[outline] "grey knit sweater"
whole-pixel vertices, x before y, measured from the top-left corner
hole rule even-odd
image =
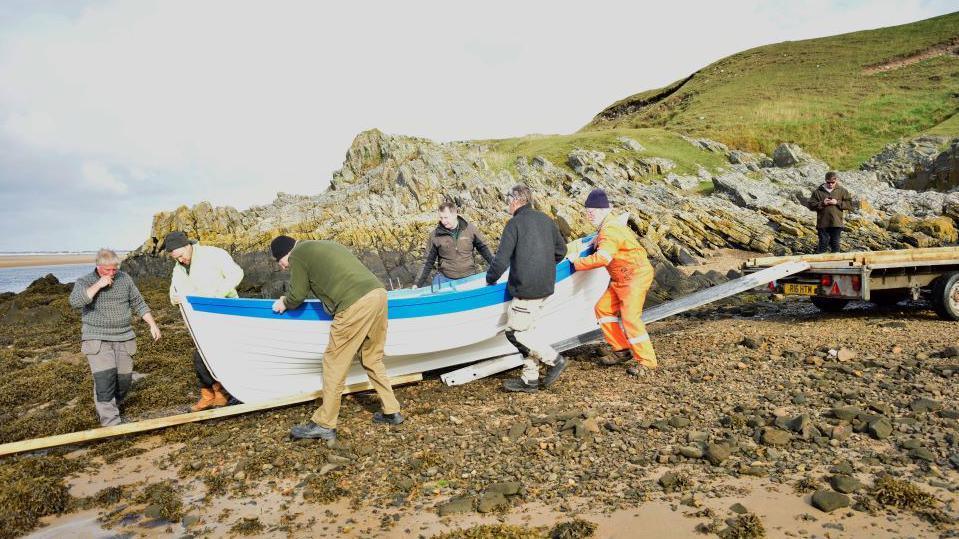
[[[77,279],[71,292],[70,305],[81,310],[82,318],[82,340],[124,341],[136,338],[131,323],[132,312],[141,317],[151,311],[130,276],[122,271],[117,271],[112,285],[99,291],[94,298],[89,298],[85,290],[99,280],[99,275],[94,271]]]

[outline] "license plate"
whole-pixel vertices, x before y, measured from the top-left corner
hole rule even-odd
[[[791,295],[798,295],[813,296],[817,295],[818,285],[812,284],[800,284],[786,283],[784,286],[784,294]]]

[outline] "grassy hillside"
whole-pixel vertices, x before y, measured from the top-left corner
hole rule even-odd
[[[480,141],[475,142],[488,146],[492,153],[485,158],[493,169],[515,169],[516,158],[522,156],[530,159],[536,156],[545,157],[557,166],[568,168],[568,153],[577,148],[604,152],[634,159],[645,157],[660,157],[669,159],[676,163],[675,173],[695,173],[701,165],[710,170],[727,163],[723,156],[702,150],[685,141],[678,134],[657,128],[632,129],[628,128],[614,128],[597,131],[588,131],[565,135],[530,135],[517,138]],[[640,143],[646,149],[638,152],[626,149],[618,137],[628,137]]]
[[[633,95],[604,109],[582,132],[592,132],[614,128],[661,127],[694,135],[709,137],[745,150],[770,152],[779,142],[797,142],[838,168],[853,168],[894,139],[932,130],[939,134],[959,135],[956,117],[959,105],[959,12],[905,25],[816,39],[763,46],[727,57],[670,86]]]

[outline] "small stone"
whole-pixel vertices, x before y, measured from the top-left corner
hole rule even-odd
[[[527,432],[528,425],[524,420],[511,426],[508,432],[507,437],[511,440],[515,442]]]
[[[875,419],[868,423],[867,428],[867,432],[876,439],[881,440],[887,438],[892,433],[893,427],[891,423],[888,419],[881,417],[882,418]]]
[[[246,480],[245,479],[247,474],[243,471],[238,471],[233,475],[233,479],[240,481]]]
[[[821,489],[815,492],[812,497],[812,505],[822,511],[828,513],[838,509],[850,506],[850,497],[832,490]]]
[[[684,417],[680,416],[674,416],[669,419],[669,425],[675,428],[682,428],[686,427],[690,425],[690,420]]]
[[[713,466],[717,466],[727,459],[731,454],[731,449],[728,445],[721,443],[712,443],[707,445],[705,452],[705,456]]]
[[[742,504],[737,502],[730,506],[731,511],[737,514],[744,514],[748,513],[748,509]]]
[[[689,458],[698,459],[703,457],[703,450],[698,447],[694,446],[683,446],[679,448],[680,454],[684,457]]]
[[[477,506],[477,511],[481,513],[489,513],[501,509],[505,509],[509,507],[509,503],[505,496],[498,492],[485,492],[479,499]]]
[[[150,504],[145,508],[144,513],[144,517],[151,519],[157,519],[162,517],[163,511],[163,507],[158,504]]]
[[[937,411],[942,409],[942,405],[937,401],[926,398],[919,398],[910,403],[910,409],[915,412],[920,412],[924,413]]]
[[[836,475],[832,477],[831,482],[832,487],[837,491],[844,494],[850,494],[859,491],[863,487],[862,483],[855,478],[847,475]]]
[[[923,447],[919,447],[912,450],[910,454],[913,458],[927,462],[935,462],[936,459],[934,454],[928,449]]]
[[[755,339],[747,336],[742,339],[739,344],[747,348],[757,350],[760,346],[759,342]]]
[[[843,362],[850,361],[858,356],[855,351],[845,348],[840,348],[837,352],[836,357],[838,361]]]
[[[831,412],[833,416],[841,420],[850,421],[854,419],[864,411],[858,407],[850,406],[845,407],[839,407],[831,409]]]
[[[708,433],[697,431],[689,431],[687,434],[687,441],[690,443],[705,443],[708,439]]]
[[[597,434],[600,432],[600,428],[599,424],[595,418],[588,418],[583,421],[583,426],[586,431],[590,433]]]
[[[789,444],[791,440],[792,436],[789,432],[771,427],[767,427],[763,429],[761,437],[762,443],[768,446],[780,446]]]
[[[902,442],[901,447],[907,450],[912,450],[921,447],[921,443],[919,439],[912,438]]]
[[[672,491],[675,486],[679,483],[679,475],[674,472],[667,472],[659,478],[658,483],[662,486],[664,490],[668,492]]]
[[[195,515],[185,515],[182,519],[181,523],[184,528],[188,528],[196,524],[200,521],[200,517]]]
[[[498,493],[507,496],[513,496],[519,494],[522,487],[521,483],[516,481],[508,481],[506,482],[501,482],[492,484],[485,489],[485,492],[490,493]]]
[[[447,503],[437,506],[437,512],[440,517],[452,514],[470,512],[473,510],[474,502],[474,498],[469,496],[462,496],[451,499]]]

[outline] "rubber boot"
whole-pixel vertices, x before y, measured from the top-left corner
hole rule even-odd
[[[214,407],[215,394],[212,388],[200,388],[200,399],[190,408],[194,412],[205,410]]]
[[[228,399],[222,386],[219,382],[215,382],[212,387],[214,395],[213,407],[219,407],[226,406],[228,402]]]

